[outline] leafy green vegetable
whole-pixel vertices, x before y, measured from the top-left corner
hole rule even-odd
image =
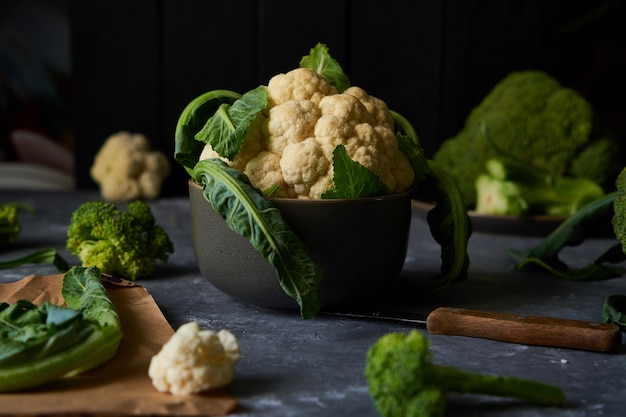
[[[334,173],[333,177],[334,187],[322,194],[322,199],[350,199],[371,197],[388,194],[388,189],[379,176],[374,173],[359,163],[350,158],[344,145],[338,145],[333,152],[333,163]]]
[[[398,141],[399,150],[407,157],[411,165],[415,174],[412,187],[416,188],[426,178],[428,171],[428,161],[424,154],[423,149],[420,144],[418,136],[414,128],[408,120],[402,115],[395,111],[390,110],[393,118],[396,130],[396,137]]]
[[[26,204],[20,203],[10,203],[8,204],[0,204],[0,249],[4,249],[11,243],[16,240],[21,231],[21,225],[19,221],[18,214],[20,209],[25,209],[29,211],[35,211],[32,207]],[[15,259],[0,261],[0,270],[14,268],[27,264],[33,263],[38,264],[51,263],[61,272],[66,272],[69,268],[67,263],[55,249],[51,247],[46,247]]]
[[[245,140],[248,129],[259,113],[266,108],[268,103],[266,90],[264,86],[260,86],[244,94],[231,105],[226,103],[222,104],[213,115],[208,120],[205,125],[195,136],[196,140],[211,144],[213,149],[221,156],[231,160],[240,150]]]
[[[341,66],[329,53],[329,48],[323,44],[319,43],[313,48],[311,48],[309,55],[303,56],[300,62],[300,68],[309,68],[322,75],[341,93],[350,87],[350,82],[349,78],[344,72]]]
[[[435,203],[435,207],[428,212],[427,219],[431,234],[441,247],[441,270],[439,275],[430,280],[428,284],[437,288],[442,288],[450,284],[466,280],[469,266],[469,257],[467,251],[468,242],[472,232],[472,225],[458,188],[449,175],[434,161],[426,158],[420,145],[418,136],[413,127],[407,119],[399,113],[391,111],[396,127],[396,135],[401,150],[408,158],[415,173],[413,196],[418,199]]]
[[[453,283],[462,281],[466,279],[470,260],[467,251],[468,240],[472,232],[472,225],[455,182],[447,174],[435,161],[428,160],[428,172],[426,180],[422,182],[416,192],[420,197],[435,202],[435,207],[428,212],[427,219],[430,228],[431,234],[441,247],[441,273],[430,282],[437,288],[442,288]]]
[[[15,268],[22,265],[29,264],[45,264],[50,263],[56,267],[58,271],[63,272],[67,271],[69,268],[67,261],[59,254],[55,248],[47,247],[19,258],[0,262],[0,270],[5,269]]]
[[[316,315],[320,307],[317,293],[322,272],[320,267],[308,256],[304,245],[284,221],[280,212],[271,202],[263,198],[261,194],[251,186],[247,177],[241,171],[230,168],[220,159],[207,159],[198,162],[193,171],[193,178],[199,184],[203,185],[203,193],[215,211],[225,219],[227,224],[234,232],[247,238],[259,253],[276,269],[280,285],[286,293],[297,301],[302,318],[308,319]]]
[[[83,340],[94,330],[92,325],[83,320],[81,313],[73,309],[59,307],[47,302],[38,306],[26,300],[20,300],[12,305],[5,303],[0,304],[0,363],[0,367],[6,366],[19,362],[23,363],[40,358],[48,357]]]
[[[412,330],[408,334],[390,333],[383,335],[367,352],[365,371],[369,392],[378,411],[385,417],[423,416],[428,417],[445,417],[447,405],[446,394],[450,392],[479,394],[517,398],[537,404],[549,406],[562,405],[566,399],[560,388],[537,381],[507,376],[478,374],[453,367],[433,364],[428,339],[418,331]]]
[[[622,269],[606,263],[616,264],[626,259],[626,256],[618,243],[610,247],[593,261],[580,268],[571,268],[559,259],[559,255],[565,247],[579,245],[595,233],[600,225],[609,223],[612,215],[617,192],[612,192],[584,207],[564,221],[535,247],[528,250],[506,250],[516,263],[515,269],[524,270],[539,267],[550,272],[555,275],[568,280],[599,280],[616,277],[623,273]]]
[[[154,272],[156,259],[167,263],[169,254],[173,252],[173,245],[164,229],[157,224],[148,204],[141,200],[136,200],[129,203],[126,210],[120,210],[114,204],[101,201],[91,201],[84,203],[73,212],[67,232],[66,246],[68,251],[78,257],[84,266],[96,266],[105,272],[132,280],[149,276]]]
[[[190,176],[193,168],[205,144],[194,139],[195,134],[200,131],[207,121],[223,103],[231,104],[236,100],[240,98],[242,94],[227,90],[212,90],[197,97],[187,104],[178,119],[175,132],[175,146],[174,157],[177,162],[183,166]]]
[[[626,295],[614,294],[606,297],[603,307],[602,316],[604,322],[609,323],[614,323],[619,326],[622,331],[626,331]]]
[[[64,275],[61,293],[68,308],[58,307],[46,302],[39,307],[27,301],[19,301],[10,306],[4,303],[0,308],[0,392],[16,391],[41,385],[68,376],[73,376],[105,363],[114,357],[117,352],[122,335],[119,317],[101,281],[101,271],[95,267],[82,267],[74,266]]]

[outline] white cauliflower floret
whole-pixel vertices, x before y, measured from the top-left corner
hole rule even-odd
[[[290,144],[298,142],[313,136],[316,123],[320,116],[320,108],[313,102],[309,100],[291,100],[270,109],[265,128],[267,138],[266,143],[266,148],[277,155],[281,155],[285,147]]]
[[[347,94],[336,94],[336,95],[324,97],[321,101],[319,105],[322,115],[331,115],[343,120],[343,122],[353,126],[362,123],[369,123],[373,124],[374,120],[368,112],[366,107],[361,103],[357,97]]]
[[[283,74],[278,74],[271,78],[267,86],[268,100],[270,107],[278,105],[291,100],[309,100],[317,104],[324,96],[336,94],[337,90],[323,76],[308,68],[298,68]]]
[[[240,358],[240,352],[237,340],[233,334],[226,330],[221,330],[217,333],[209,330],[201,330],[197,322],[190,322],[182,325],[162,348],[151,360],[148,373],[155,388],[162,392],[169,392],[175,395],[188,395],[219,387],[223,387],[229,384],[234,377],[235,367]]]
[[[373,118],[376,124],[392,130],[394,129],[394,123],[393,118],[385,102],[378,98],[369,95],[366,91],[361,88],[356,86],[352,86],[345,90],[344,94],[355,96],[364,106]]]
[[[256,188],[262,191],[277,185],[279,188],[281,195],[285,195],[288,193],[287,188],[288,187],[283,178],[280,166],[280,156],[274,153],[267,151],[263,151],[256,156],[256,157],[249,161],[245,168],[245,172],[251,183],[255,185]]]
[[[280,166],[284,180],[299,196],[305,196],[308,198],[320,198],[322,192],[332,187],[332,171],[331,166],[332,162],[325,157],[322,149],[314,138],[310,138],[303,141],[292,144],[286,147],[283,152],[280,162]],[[310,194],[311,188],[315,186],[318,182],[321,184],[314,188],[318,190],[314,195]],[[325,189],[319,191],[320,186]]]
[[[150,144],[147,138],[141,134],[132,134],[128,132],[119,132],[107,138],[95,157],[90,173],[93,180],[99,184],[101,193],[104,199],[111,201],[128,201],[138,199],[153,199],[159,196],[163,182],[170,172],[170,163],[163,152],[151,150]]]

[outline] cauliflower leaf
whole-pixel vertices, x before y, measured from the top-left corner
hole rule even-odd
[[[231,160],[239,153],[247,136],[248,129],[259,113],[265,109],[268,103],[266,90],[264,86],[260,86],[244,94],[244,95],[231,105],[227,103],[221,104],[215,113],[207,121],[204,127],[195,136],[196,140],[210,144],[214,150],[221,156]]]
[[[334,187],[322,194],[322,199],[349,199],[370,197],[388,194],[387,186],[381,181],[380,177],[359,163],[350,158],[344,145],[338,145],[333,152],[333,165],[334,173],[333,177]]]
[[[301,58],[300,65],[301,68],[308,68],[323,76],[341,93],[350,87],[350,81],[348,77],[344,72],[340,64],[335,59],[330,56],[328,47],[324,44],[318,43],[315,47],[310,49],[310,54]]]
[[[314,317],[320,309],[318,294],[319,283],[322,275],[321,267],[310,258],[303,243],[283,219],[279,210],[250,185],[248,178],[240,171],[229,167],[220,159],[207,159],[198,162],[193,171],[193,177],[196,182],[203,185],[203,192],[206,200],[210,202],[214,210],[224,218],[229,228],[238,234],[246,237],[259,253],[277,270],[278,280],[285,293],[294,298],[300,307],[301,316],[306,319]]]

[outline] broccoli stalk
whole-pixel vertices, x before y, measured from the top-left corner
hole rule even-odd
[[[84,266],[96,266],[106,273],[123,277],[132,280],[149,276],[154,272],[156,259],[167,262],[169,254],[173,252],[173,245],[164,229],[156,224],[149,206],[140,199],[129,203],[126,211],[118,209],[114,204],[101,201],[92,201],[84,203],[73,212],[67,234],[66,249],[79,258]]]
[[[389,333],[383,336],[368,350],[365,371],[369,386],[369,392],[378,411],[385,417],[417,416],[444,417],[447,404],[446,392],[471,393],[516,398],[545,406],[562,405],[566,399],[560,388],[537,381],[507,376],[477,374],[450,366],[435,365],[431,361],[432,356],[427,338],[415,329],[406,335],[399,333]]]
[[[527,165],[501,158],[490,158],[485,165],[487,173],[478,176],[475,183],[477,199],[475,211],[479,213],[501,215],[535,215],[568,216],[572,215],[585,205],[603,196],[605,192],[600,185],[590,179],[559,176],[553,176],[546,172]]]

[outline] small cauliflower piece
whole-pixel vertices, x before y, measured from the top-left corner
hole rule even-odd
[[[377,124],[392,130],[394,129],[394,121],[386,103],[377,97],[371,96],[363,89],[357,86],[352,86],[345,90],[344,94],[352,95],[359,99],[360,102],[364,105],[368,112],[373,118]]]
[[[320,108],[313,102],[309,100],[291,100],[270,109],[266,127],[267,136],[266,145],[267,149],[272,152],[281,155],[285,147],[290,144],[298,142],[313,136],[316,123],[320,116]]]
[[[280,166],[283,177],[288,186],[292,187],[299,196],[306,196],[319,199],[322,193],[332,186],[332,162],[325,157],[322,149],[318,142],[312,137],[303,141],[289,145],[285,149],[280,160]],[[312,188],[317,191],[311,193]],[[316,185],[318,182],[323,186]]]
[[[155,356],[151,360],[148,372],[154,387],[161,392],[168,392],[175,395],[189,395],[215,388],[227,386],[234,377],[236,364],[240,358],[240,350],[236,337],[230,332],[226,330],[215,332],[208,330],[201,330],[197,322],[184,323]]]
[[[108,137],[95,157],[90,173],[92,178],[100,187],[100,191],[103,198],[110,201],[121,202],[139,199],[153,199],[159,196],[163,182],[169,174],[171,169],[169,161],[163,152],[151,150],[150,144],[147,138],[141,134],[132,134],[128,132],[122,131]]]
[[[268,101],[271,107],[278,105],[291,100],[309,100],[317,104],[323,97],[328,95],[337,94],[336,88],[329,83],[325,78],[311,69],[307,68],[298,68],[283,74],[278,74],[271,78],[267,87],[268,97]]]

